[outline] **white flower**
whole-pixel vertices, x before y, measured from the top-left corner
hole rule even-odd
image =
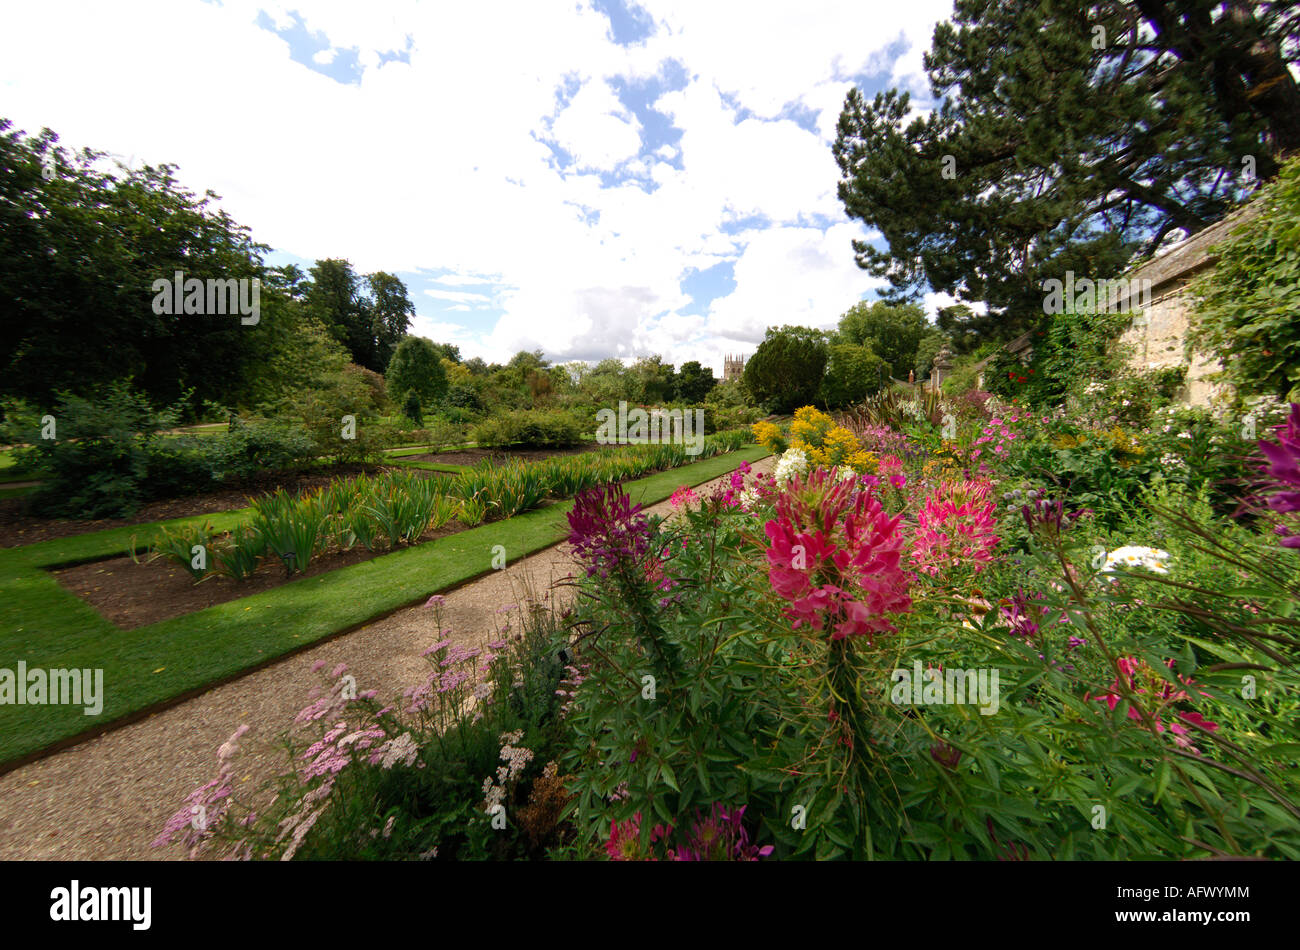
[[[801,476],[807,473],[808,465],[808,460],[803,451],[795,448],[790,448],[782,455],[778,461],[773,474],[777,482],[788,482],[796,476]]]
[[[844,466],[837,467],[836,476],[839,481],[851,481],[858,477],[856,472],[850,467]]]
[[[757,506],[759,499],[757,492],[753,488],[748,488],[741,491],[738,497],[739,505],[746,511],[751,511]]]
[[[1144,569],[1161,574],[1168,574],[1167,563],[1171,557],[1167,551],[1145,546],[1124,546],[1109,552],[1101,572],[1110,574],[1116,568],[1124,570]]]

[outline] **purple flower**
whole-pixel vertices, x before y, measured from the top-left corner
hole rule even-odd
[[[1265,460],[1261,467],[1265,480],[1266,504],[1273,511],[1282,515],[1300,512],[1300,489],[1300,469],[1300,404],[1292,403],[1290,415],[1286,423],[1277,427],[1277,442],[1259,440],[1258,447]],[[1278,524],[1274,529],[1283,547],[1300,549],[1300,537],[1287,526]]]
[[[682,861],[754,861],[773,853],[773,845],[758,847],[750,842],[748,832],[741,821],[747,805],[736,809],[729,809],[721,803],[715,803],[709,816],[695,821],[685,843],[674,851],[675,860]]]
[[[598,574],[604,579],[621,562],[640,560],[649,549],[650,525],[639,504],[634,506],[618,484],[609,484],[581,492],[576,498],[573,509],[567,514],[570,527],[569,541],[579,559],[585,563],[588,577]]]
[[[1276,443],[1260,440],[1257,445],[1267,461],[1263,467],[1265,471],[1279,486],[1283,485],[1300,488],[1300,404],[1292,403],[1290,415],[1286,423],[1277,427],[1278,439]],[[1300,493],[1287,492],[1294,507],[1274,508],[1280,511],[1300,510]]]
[[[1063,498],[1052,499],[1040,498],[1022,507],[1021,511],[1028,529],[1032,534],[1038,526],[1057,534],[1064,528],[1068,528],[1083,515],[1092,513],[1091,509],[1081,509],[1071,512],[1065,512]]]

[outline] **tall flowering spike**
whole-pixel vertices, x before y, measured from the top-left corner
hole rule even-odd
[[[829,629],[832,639],[897,631],[890,616],[911,610],[911,600],[907,592],[911,577],[901,568],[903,538],[898,530],[899,516],[888,518],[872,491],[856,491],[853,484],[835,479],[829,472],[819,469],[804,479],[796,478],[777,502],[776,518],[767,523],[769,580],[775,592],[791,604],[783,611],[797,629],[805,625],[816,631]]]
[[[933,577],[958,567],[969,566],[977,573],[992,562],[992,552],[1000,540],[996,533],[995,504],[988,501],[989,483],[985,481],[947,482],[930,493],[918,514],[918,525],[914,532],[911,559],[917,569]]]
[[[638,561],[649,549],[650,525],[639,504],[634,506],[618,484],[609,484],[580,492],[568,516],[570,528],[569,540],[579,558],[585,563],[588,577],[596,574],[608,578],[610,570],[619,562],[626,560]]]

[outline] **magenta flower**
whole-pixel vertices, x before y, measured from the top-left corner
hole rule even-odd
[[[1300,511],[1300,437],[1300,404],[1292,403],[1290,415],[1286,423],[1277,427],[1278,438],[1276,442],[1260,440],[1258,446],[1266,461],[1262,467],[1264,472],[1272,481],[1272,491],[1267,500],[1268,507],[1279,513],[1289,513]],[[1300,547],[1300,537],[1293,536],[1285,539],[1280,543],[1289,547]]]
[[[721,803],[714,803],[710,814],[702,819],[696,818],[685,844],[669,853],[678,861],[756,861],[761,857],[768,857],[774,850],[772,845],[758,847],[750,842],[748,832],[742,821],[746,806],[742,806],[738,809],[729,809]]]
[[[689,486],[683,485],[674,491],[670,499],[672,507],[676,509],[686,506],[697,500],[697,496]]]
[[[640,829],[641,813],[637,812],[631,820],[620,823],[611,821],[611,831],[610,836],[606,843],[606,850],[611,860],[637,860],[640,855]]]
[[[650,525],[639,504],[634,506],[618,484],[607,485],[585,490],[578,495],[568,517],[570,528],[569,541],[579,559],[585,562],[588,577],[598,574],[604,579],[620,562],[640,560],[649,549]]]
[[[927,496],[924,506],[918,513],[918,525],[914,532],[911,558],[917,569],[933,577],[955,568],[969,565],[977,573],[992,562],[992,552],[1001,539],[995,533],[995,504],[987,501],[989,482],[967,482],[958,483],[948,482],[938,487]]]
[[[823,468],[802,479],[796,477],[777,503],[777,517],[766,524],[770,583],[776,593],[791,604],[783,611],[797,629],[806,624],[817,631],[830,627],[832,639],[896,631],[890,615],[910,611],[912,602],[906,591],[911,578],[901,567],[902,538],[898,530],[899,516],[888,518],[872,491],[857,491],[853,483],[837,481]]]
[[[1173,704],[1190,699],[1187,689],[1178,689],[1148,666],[1144,661],[1133,657],[1120,657],[1117,662],[1120,672],[1132,693],[1145,695],[1157,704],[1149,711],[1159,734],[1166,731],[1165,715],[1171,711],[1174,717],[1166,726],[1179,746],[1199,755],[1198,750],[1187,737],[1189,730],[1183,723],[1188,723],[1205,731],[1217,731],[1218,724],[1207,720],[1198,712],[1173,709]],[[1109,691],[1101,696],[1084,698],[1107,702],[1109,710],[1114,710],[1122,698],[1118,691],[1120,681],[1117,677]],[[1131,704],[1126,715],[1131,720],[1142,721],[1142,714]],[[1194,681],[1189,677],[1180,675],[1176,678],[1186,687],[1194,687]],[[1174,659],[1169,659],[1166,664],[1171,670],[1174,666]],[[1202,691],[1197,691],[1203,696],[1210,695]]]

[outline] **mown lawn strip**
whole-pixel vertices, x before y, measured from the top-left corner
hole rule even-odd
[[[133,532],[143,539],[158,525],[133,526],[0,551],[0,668],[14,669],[20,659],[31,669],[104,669],[105,703],[99,716],[87,717],[81,706],[0,705],[0,770],[82,734],[99,732],[326,638],[349,630],[490,571],[493,546],[501,544],[510,562],[555,544],[565,536],[571,499],[315,577],[297,580],[271,590],[127,632],[119,629],[62,586],[44,568],[123,553]],[[769,454],[764,448],[750,447],[627,483],[628,494],[645,505],[661,501],[681,484],[697,485]],[[222,530],[246,515],[246,511],[206,517]]]

